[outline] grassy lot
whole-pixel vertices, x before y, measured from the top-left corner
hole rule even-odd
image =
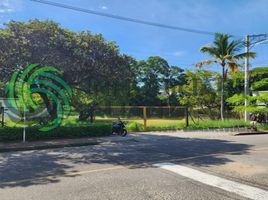
[[[223,120],[225,121],[219,120],[209,120],[196,122],[194,125],[194,123],[190,123],[190,125],[189,129],[195,130],[202,129],[218,129],[225,128],[242,127],[249,127],[250,125],[250,123],[243,120],[233,119],[229,119],[227,120]]]
[[[211,120],[201,121],[194,123],[191,121],[189,122],[189,126],[186,130],[190,130],[211,129],[228,128],[239,127],[248,127],[249,123],[242,120],[233,119],[231,120],[227,120],[223,121],[219,120]],[[185,120],[180,120],[160,119],[151,119],[147,121],[147,131],[175,130],[179,130],[186,129],[186,125]],[[128,128],[132,131],[144,131],[143,122],[143,120],[130,120],[128,124]]]
[[[233,119],[231,120],[227,120],[223,121],[219,120],[211,120],[197,121],[194,123],[191,119],[189,122],[189,126],[186,130],[214,129],[223,128],[244,127],[248,127],[249,123],[242,120]],[[147,119],[147,127],[146,131],[155,131],[176,130],[181,130],[186,129],[186,124],[185,119]],[[96,118],[96,122],[92,124],[88,121],[79,121],[77,116],[69,116],[68,118],[64,119],[61,125],[63,127],[84,127],[91,126],[95,124],[97,125],[102,124],[109,124],[113,121],[117,121],[117,118]],[[125,121],[127,125],[128,131],[145,131],[143,122],[144,123],[143,119],[122,119],[122,121]],[[23,123],[6,122],[8,127],[22,127]],[[34,126],[38,123],[28,122],[28,126]],[[266,128],[268,127],[263,127]]]
[[[248,122],[244,122],[244,120],[232,119],[231,119],[223,121],[219,120],[208,120],[192,122],[192,120],[189,121],[189,125],[188,130],[209,129],[229,128],[238,127],[248,127],[249,123]],[[185,119],[148,119],[147,122],[147,127],[146,131],[155,131],[174,130],[181,130],[186,129],[186,124]],[[143,119],[121,119],[127,123],[127,127],[129,131],[145,131],[144,128],[144,123]],[[97,121],[102,122],[108,122],[117,121],[117,119],[115,118],[97,118]]]

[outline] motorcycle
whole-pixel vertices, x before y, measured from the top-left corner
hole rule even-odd
[[[124,122],[120,121],[118,122],[113,122],[112,125],[112,134],[116,134],[121,136],[124,137],[127,135],[127,130]]]

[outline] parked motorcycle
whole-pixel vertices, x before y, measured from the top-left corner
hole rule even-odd
[[[125,123],[120,120],[119,122],[113,122],[112,125],[112,133],[115,134],[119,135],[123,137],[125,137],[127,134],[127,130],[125,124]]]

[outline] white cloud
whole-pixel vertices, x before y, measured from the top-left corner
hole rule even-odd
[[[0,0],[0,14],[7,14],[12,13],[19,9],[21,1],[20,3],[20,0]]]
[[[185,55],[185,51],[176,51],[172,53],[172,56],[179,57],[180,57]]]
[[[8,8],[0,8],[0,13],[10,13],[16,11],[14,9]]]
[[[99,8],[103,10],[108,10],[108,7],[104,5],[99,7]]]

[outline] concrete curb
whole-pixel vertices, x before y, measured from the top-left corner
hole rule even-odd
[[[243,133],[239,133],[235,134],[235,136],[239,136],[252,135],[259,135],[268,134],[268,132],[245,132]]]

